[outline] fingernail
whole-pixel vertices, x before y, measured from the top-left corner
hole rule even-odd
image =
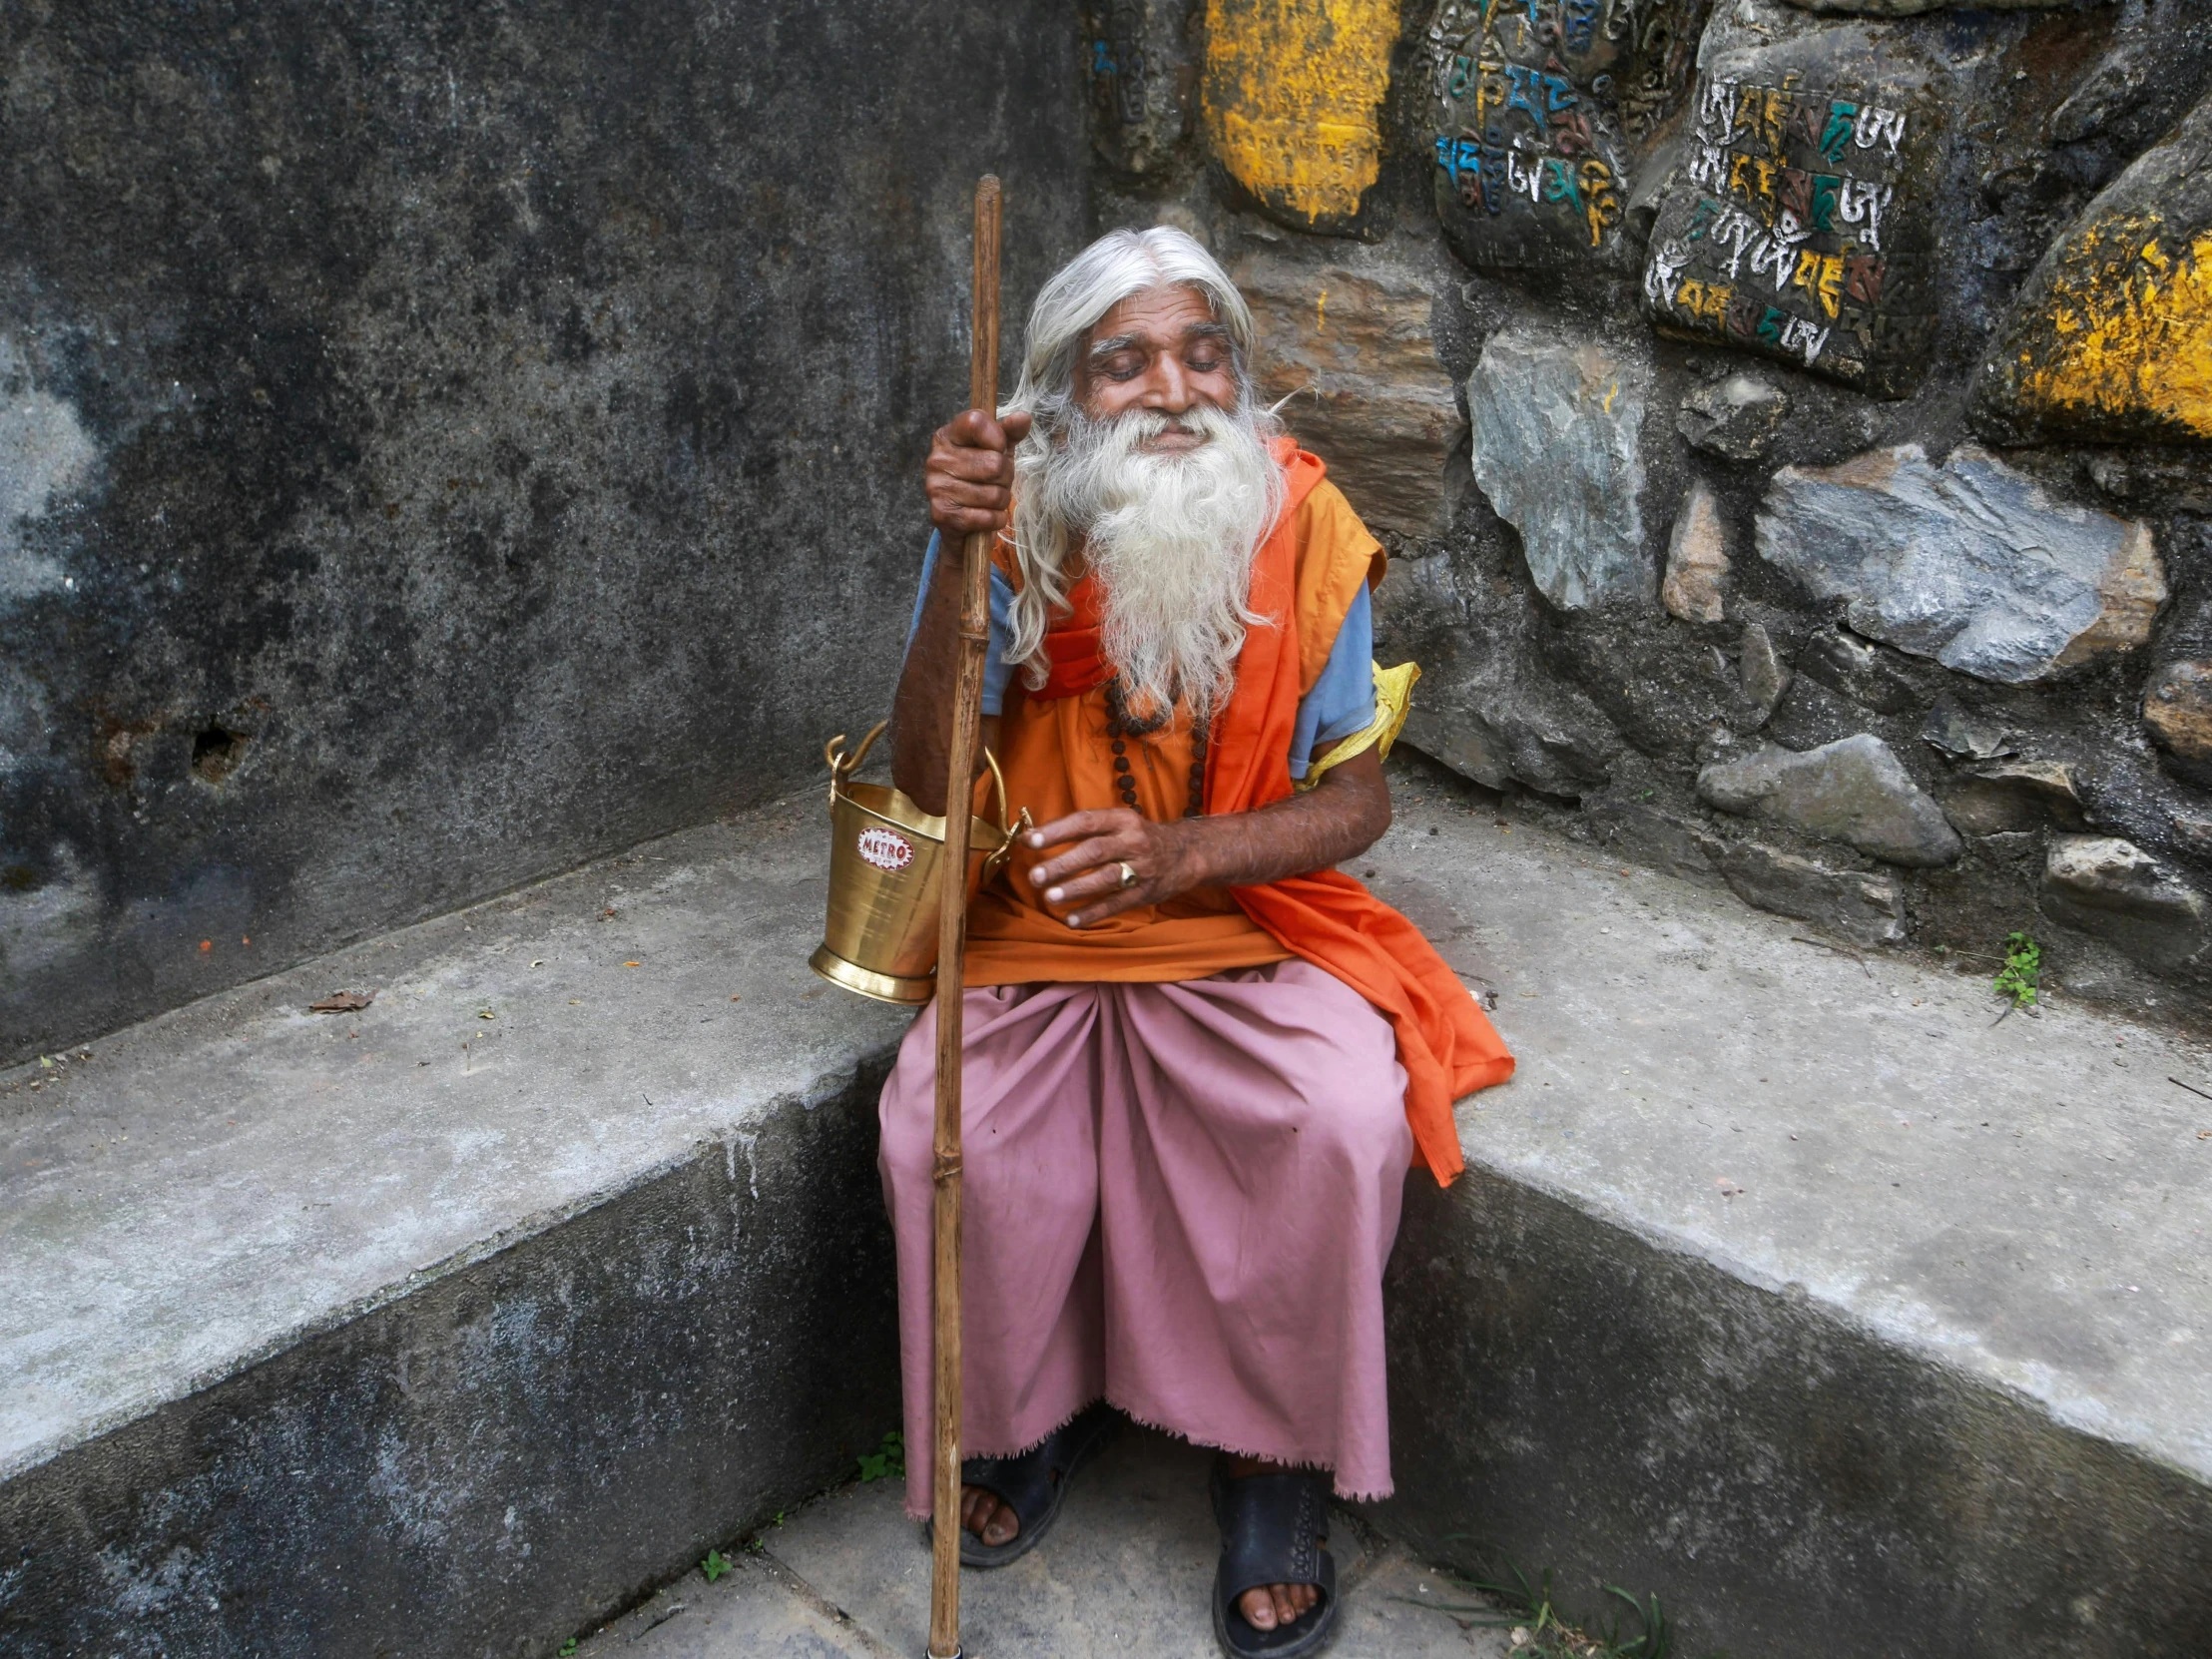
[[[1071,914],[1067,919],[1067,925],[1072,929],[1079,929],[1081,922],[1081,918],[1079,914]]]
[[[1062,902],[1064,898],[1064,889],[1059,887],[1053,887],[1047,889],[1044,895],[1049,902],[1056,903]]]

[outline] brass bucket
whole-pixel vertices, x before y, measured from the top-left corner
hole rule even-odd
[[[825,757],[830,766],[832,843],[826,939],[809,960],[814,971],[840,986],[878,1000],[906,1004],[924,1003],[934,994],[945,819],[921,813],[911,800],[891,786],[851,782],[886,723],[878,723],[850,754],[840,733],[826,746]],[[1015,834],[1030,822],[1026,810],[1009,824],[1004,780],[987,749],[984,757],[994,781],[999,823],[971,820],[967,889],[969,896],[1011,855]]]

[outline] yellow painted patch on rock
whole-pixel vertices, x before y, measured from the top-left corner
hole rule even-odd
[[[2053,275],[2036,325],[2018,343],[2009,372],[2016,408],[2031,419],[2081,428],[2105,421],[2169,423],[2199,437],[2212,438],[2212,233],[2199,233],[2178,249],[2156,222],[2131,219],[2092,227],[2079,234]]]
[[[1398,30],[1398,7],[1376,0],[1209,0],[1204,109],[1209,142],[1228,173],[1270,211],[1307,226],[1351,219],[1380,171],[1380,109],[1387,89],[1390,51]]]

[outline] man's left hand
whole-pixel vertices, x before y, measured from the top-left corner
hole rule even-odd
[[[1032,849],[1065,848],[1032,868],[1028,876],[1049,905],[1081,905],[1064,917],[1071,927],[1087,926],[1134,907],[1164,902],[1204,882],[1193,838],[1179,823],[1153,823],[1130,809],[1079,811],[1041,826],[1025,834],[1024,843]]]

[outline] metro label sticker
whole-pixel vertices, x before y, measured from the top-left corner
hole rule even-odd
[[[857,839],[857,851],[862,860],[872,866],[887,871],[901,870],[911,864],[916,853],[913,844],[904,834],[893,829],[877,826],[863,830]]]

